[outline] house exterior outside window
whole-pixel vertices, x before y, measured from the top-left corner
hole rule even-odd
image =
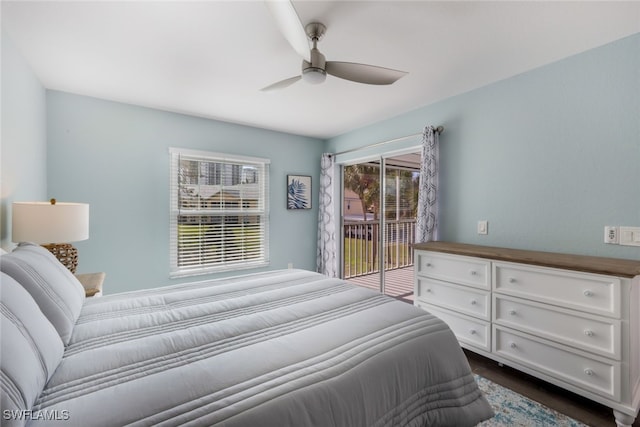
[[[171,148],[170,193],[171,214],[170,219],[170,277],[178,277],[232,270],[262,267],[269,264],[269,160],[267,159],[191,150]]]

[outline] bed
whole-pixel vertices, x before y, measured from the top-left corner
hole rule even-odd
[[[36,244],[22,244],[10,254],[1,255],[2,344],[2,425],[160,426],[473,426],[494,414],[475,382],[467,361],[451,330],[441,320],[418,308],[346,282],[303,270],[280,270],[85,299],[81,285],[50,253]]]

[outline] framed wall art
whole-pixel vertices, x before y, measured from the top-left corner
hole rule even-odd
[[[287,209],[297,210],[298,209],[311,209],[311,176],[299,175],[287,175]]]

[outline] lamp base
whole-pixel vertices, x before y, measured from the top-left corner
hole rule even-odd
[[[78,251],[75,247],[68,243],[62,243],[60,244],[43,244],[42,246],[51,252],[65,267],[71,271],[71,273],[75,274],[77,268],[78,262]]]

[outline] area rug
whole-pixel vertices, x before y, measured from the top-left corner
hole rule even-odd
[[[565,427],[587,427],[586,425],[543,405],[482,377],[478,375],[474,375],[480,389],[485,395],[496,415],[491,419],[479,424],[478,427],[514,426],[530,427],[562,426]]]

